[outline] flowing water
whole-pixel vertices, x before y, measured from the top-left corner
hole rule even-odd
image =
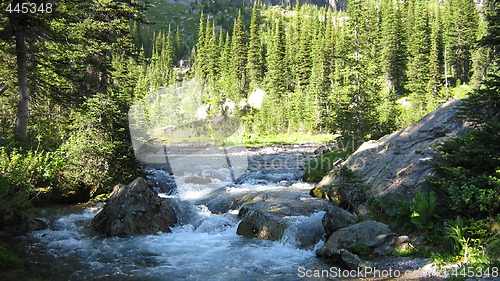
[[[236,234],[238,223],[238,208],[225,207],[217,213],[211,213],[221,205],[217,202],[226,202],[226,206],[230,206],[224,198],[238,198],[250,192],[302,192],[305,201],[311,185],[300,181],[300,167],[306,155],[297,151],[278,154],[273,151],[267,154],[257,150],[254,154],[260,156],[259,161],[264,162],[282,157],[300,157],[301,161],[293,161],[285,167],[268,170],[260,168],[246,174],[244,179],[238,184],[231,183],[231,179],[224,170],[207,170],[199,173],[211,173],[209,183],[193,180],[193,174],[173,180],[165,170],[158,166],[149,166],[150,182],[156,184],[161,196],[171,198],[175,201],[179,222],[170,233],[159,233],[152,235],[137,235],[125,238],[105,237],[95,232],[90,225],[90,221],[102,207],[101,205],[57,208],[45,212],[45,217],[51,223],[48,229],[32,233],[21,242],[29,245],[27,255],[29,270],[14,276],[26,279],[38,276],[40,280],[302,280],[298,275],[299,266],[310,268],[324,267],[324,264],[315,258],[314,249],[319,246],[302,249],[298,248],[293,236],[297,230],[292,226],[310,223],[320,223],[324,212],[319,212],[308,217],[296,217],[292,218],[296,223],[289,228],[281,241],[269,241],[245,238]],[[207,178],[207,174],[198,174],[199,179]]]

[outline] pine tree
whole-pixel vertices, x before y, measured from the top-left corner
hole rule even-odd
[[[200,16],[199,26],[198,39],[196,47],[195,67],[196,78],[202,83],[204,83],[206,79],[206,52],[205,48],[206,42],[206,29],[208,18],[206,20],[203,11]]]
[[[447,7],[448,14],[447,21],[447,27],[448,31],[446,43],[448,47],[448,60],[456,78],[463,82],[468,82],[472,74],[472,61],[471,57],[474,49],[477,36],[478,22],[479,20],[475,2],[472,0],[449,0]]]
[[[336,80],[334,87],[334,94],[332,98],[336,109],[335,120],[336,125],[344,137],[356,140],[370,137],[376,127],[378,116],[377,108],[380,103],[380,82],[378,78],[381,74],[377,67],[376,51],[378,44],[377,33],[374,25],[377,15],[376,7],[373,2],[360,0],[350,1],[347,13],[349,17],[347,25],[340,35],[344,37],[337,43],[337,54],[341,56],[341,60],[337,66]]]
[[[237,83],[237,96],[235,101],[239,101],[241,99],[246,97],[248,89],[247,72],[246,68],[247,64],[247,48],[245,40],[245,29],[243,23],[242,15],[240,11],[234,25],[232,38],[233,54],[233,59],[232,63],[235,76],[235,83]]]
[[[406,48],[405,44],[406,40],[402,19],[403,17],[399,2],[394,4],[392,0],[383,0],[381,6],[382,11],[381,16],[381,31],[382,61],[384,73],[384,78],[386,82],[386,87],[390,92],[393,91],[395,96],[400,96],[404,94],[404,85],[406,81]]]
[[[311,73],[311,36],[312,32],[310,24],[308,19],[311,19],[312,15],[308,17],[299,17],[298,44],[292,49],[296,50],[296,76],[295,80],[296,86],[299,91],[303,90],[308,83]]]
[[[439,7],[434,11],[432,24],[431,28],[431,32],[430,39],[431,45],[429,57],[429,77],[428,92],[431,100],[436,100],[439,96],[439,92],[441,87],[444,74],[444,49],[443,36],[442,32],[443,30],[441,20],[441,11]],[[428,109],[432,111],[432,107]]]
[[[272,133],[283,132],[286,127],[286,112],[283,105],[285,102],[287,92],[285,65],[285,31],[282,17],[279,15],[273,27],[271,40],[269,43],[267,56],[268,68],[265,79],[267,85],[266,90],[267,94],[262,107],[258,114],[258,119],[260,124],[260,128],[267,132]]]
[[[408,73],[408,82],[406,86],[407,89],[410,93],[411,100],[418,109],[423,110],[427,101],[427,92],[429,80],[430,39],[430,33],[428,9],[425,3],[419,2],[415,4],[415,9],[413,13],[415,15],[413,27],[411,31],[412,36],[411,36],[408,47],[409,54]]]
[[[205,34],[205,43],[204,47],[205,53],[206,76],[206,80],[213,84],[216,80],[219,74],[219,63],[220,51],[218,47],[217,36],[215,28],[215,23],[210,24],[207,22]]]
[[[314,26],[313,30],[315,30],[312,42],[311,58],[312,62],[310,79],[307,90],[309,107],[307,113],[309,126],[322,132],[329,126],[329,102],[327,94],[329,90],[328,84],[329,80],[330,61],[331,59],[329,55],[328,42],[325,35],[326,31],[323,24],[320,21],[318,17],[315,17]],[[329,24],[329,21],[325,15],[325,21]]]
[[[232,40],[230,35],[226,33],[224,40],[220,40],[219,44],[221,51],[219,63],[220,71],[220,78],[218,82],[218,88],[221,92],[220,98],[222,102],[226,98],[230,98],[231,100],[235,100],[234,94],[235,90],[233,75],[233,69],[231,64],[232,60],[233,54]]]
[[[268,62],[266,77],[267,87],[268,91],[273,94],[279,97],[283,97],[287,91],[287,85],[285,61],[285,33],[283,23],[283,19],[279,17],[273,27],[272,34],[271,42],[269,43],[266,62]]]
[[[484,126],[496,126],[495,129],[498,135],[498,129],[500,121],[500,1],[490,1],[489,8],[486,14],[488,23],[487,34],[480,39],[479,44],[488,50],[490,59],[487,73],[487,77],[482,83],[481,87],[472,93],[469,98],[465,102],[466,113],[476,124]]]
[[[264,65],[263,48],[260,36],[259,25],[259,15],[260,11],[257,7],[257,4],[255,3],[252,10],[252,14],[250,28],[250,33],[248,55],[248,62],[247,67],[249,83],[252,88],[256,88],[261,83],[264,76]]]

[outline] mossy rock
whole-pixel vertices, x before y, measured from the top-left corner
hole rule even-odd
[[[319,186],[319,185],[310,190],[310,195],[313,197],[325,199],[328,199],[328,195],[326,191],[325,191],[323,186]]]

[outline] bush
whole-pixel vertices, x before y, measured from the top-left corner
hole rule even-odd
[[[450,208],[458,214],[467,217],[471,217],[480,218],[488,215],[493,216],[499,212],[500,200],[500,124],[490,124],[470,132],[462,137],[449,140],[439,148],[440,154],[435,156],[435,166],[439,173],[439,177],[434,177],[431,181],[441,187],[446,196],[444,199],[448,199]]]
[[[28,202],[29,192],[35,187],[44,186],[49,188],[55,185],[60,175],[60,171],[65,163],[64,157],[60,151],[51,152],[37,151],[30,150],[26,152],[20,150],[14,149],[10,151],[4,147],[0,147],[0,212],[6,208],[15,207],[24,207]]]
[[[8,268],[17,267],[21,265],[22,263],[21,259],[0,245],[0,268]]]
[[[375,216],[377,220],[381,220],[388,224],[393,228],[402,227],[411,227],[410,218],[412,213],[409,202],[406,200],[399,199],[388,197],[373,197],[368,200],[368,202],[370,209],[371,215]]]
[[[99,95],[87,100],[82,111],[73,113],[73,126],[71,127],[70,138],[60,146],[67,159],[67,165],[65,166],[63,187],[70,190],[75,189],[90,191],[112,186],[119,182],[129,182],[139,174],[133,153],[128,127],[128,116],[123,104],[108,97]]]
[[[359,256],[365,257],[370,255],[374,252],[373,251],[371,248],[364,244],[357,244],[353,249],[353,253]]]

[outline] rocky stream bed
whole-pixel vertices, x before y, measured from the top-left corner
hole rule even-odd
[[[172,173],[171,168],[159,162],[148,166],[149,175],[147,182],[139,179],[127,186],[117,187],[114,197],[122,196],[122,200],[128,200],[134,196],[156,201],[146,206],[126,205],[128,201],[118,201],[109,218],[103,210],[103,203],[53,207],[39,212],[39,216],[48,221],[49,227],[10,241],[20,252],[25,264],[21,269],[3,271],[1,280],[348,280],[442,280],[434,266],[426,259],[400,258],[374,255],[370,261],[364,261],[346,251],[361,243],[383,254],[386,248],[402,239],[385,225],[369,221],[360,222],[357,216],[335,206],[325,200],[311,197],[308,193],[315,185],[301,181],[303,163],[313,157],[317,144],[304,144],[251,148],[228,153],[243,156],[248,160],[248,166],[234,182],[227,166],[211,168],[199,162],[200,170],[186,166],[181,173]],[[341,266],[343,270],[360,266],[385,271],[381,278],[357,278],[338,275],[340,268],[331,265]],[[126,212],[129,220],[118,217],[118,226],[111,221],[118,212]],[[385,274],[390,271],[408,272],[406,277]],[[149,214],[151,208],[163,216],[159,218]],[[175,213],[175,218],[168,219],[166,213]],[[158,192],[160,197],[153,196],[148,192]],[[139,190],[137,194],[130,193],[135,189]],[[108,206],[114,205],[110,199]]]

